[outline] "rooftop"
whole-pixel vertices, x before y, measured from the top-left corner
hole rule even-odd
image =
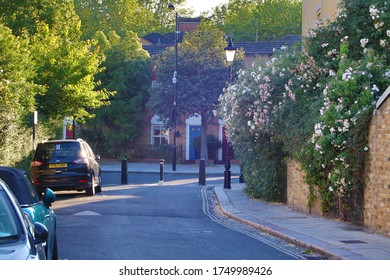
[[[276,50],[281,49],[281,47],[286,46],[291,47],[296,43],[301,41],[301,35],[288,35],[279,40],[270,41],[248,42],[234,42],[234,46],[238,48],[242,48],[245,52],[245,54],[253,56],[258,55],[265,56],[269,56],[273,55]],[[151,44],[144,44],[143,47],[152,56],[157,55],[163,51],[168,47],[173,47],[175,43],[175,32],[165,34],[153,33],[146,35],[143,39],[148,41]],[[178,37],[178,43],[182,42],[184,34],[181,32]]]

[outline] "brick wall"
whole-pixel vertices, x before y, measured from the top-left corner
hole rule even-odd
[[[380,106],[374,113],[370,121],[369,134],[369,150],[367,154],[366,170],[365,175],[364,206],[364,226],[370,230],[390,237],[390,99],[385,96],[380,102]],[[287,205],[293,209],[307,213],[321,215],[319,199],[317,199],[315,205],[311,208],[307,206],[309,187],[304,181],[305,175],[297,161],[289,160],[287,164]],[[390,86],[384,95],[390,96]]]
[[[305,175],[304,171],[300,167],[299,162],[292,160],[287,160],[287,205],[291,208],[303,212],[316,215],[322,215],[319,198],[315,200],[313,205],[309,207],[308,204],[309,186],[305,182]],[[314,193],[318,195],[318,191],[316,187],[314,187]]]
[[[375,111],[370,122],[369,133],[369,148],[366,166],[365,188],[364,199],[365,206],[364,217],[364,222],[365,226],[372,230],[390,237],[390,98],[386,98],[379,108]]]

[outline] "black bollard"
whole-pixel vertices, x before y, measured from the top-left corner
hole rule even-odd
[[[160,159],[160,179],[159,184],[162,185],[164,181],[164,159]]]
[[[240,170],[239,183],[245,183],[244,178],[244,176],[242,171],[242,167],[240,164]]]
[[[199,185],[206,185],[206,174],[205,169],[206,165],[205,164],[205,160],[203,159],[201,159],[199,163]]]
[[[225,164],[224,179],[224,188],[229,189],[231,188],[231,172],[230,170],[231,166],[229,157],[227,156]]]
[[[127,184],[128,180],[127,181],[128,173],[128,168],[127,161],[127,157],[125,157],[122,159],[121,172],[121,184]]]

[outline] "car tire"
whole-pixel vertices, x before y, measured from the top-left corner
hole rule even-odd
[[[90,187],[86,188],[86,195],[89,196],[94,196],[95,194],[95,182],[93,174],[90,174],[90,178],[91,182],[90,183]]]
[[[98,184],[95,188],[95,192],[97,193],[101,193],[102,191],[101,186],[102,184],[101,177],[99,174],[98,180]]]

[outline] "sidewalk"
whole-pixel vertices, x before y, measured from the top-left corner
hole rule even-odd
[[[295,211],[283,204],[268,203],[248,198],[243,192],[244,184],[232,184],[231,189],[225,189],[221,186],[214,186],[215,192],[223,212],[228,216],[292,243],[323,254],[329,259],[368,260],[390,260],[390,238],[378,234],[372,233],[365,229],[351,224]],[[132,163],[128,162],[128,173],[160,173],[159,163]],[[198,174],[199,166],[192,164],[176,164],[176,171],[172,171],[172,165],[166,164],[164,168],[164,173],[187,174]],[[206,167],[206,175],[224,175],[225,165],[210,165]],[[101,167],[103,172],[121,172],[121,162],[105,164],[102,160]],[[232,175],[239,175],[240,169],[238,165],[232,165],[231,169]]]
[[[127,162],[127,169],[129,173],[144,173],[148,174],[153,173],[160,173],[160,166],[159,162],[152,163],[142,162]],[[172,171],[172,164],[164,164],[164,174],[199,174],[199,165],[193,164],[176,164],[176,171]],[[121,162],[111,163],[105,163],[104,158],[100,163],[101,167],[104,172],[121,172],[122,168]],[[206,175],[221,175],[223,176],[225,168],[223,164],[211,164],[206,166]],[[239,165],[232,165],[230,170],[232,175],[240,175],[240,169]]]

